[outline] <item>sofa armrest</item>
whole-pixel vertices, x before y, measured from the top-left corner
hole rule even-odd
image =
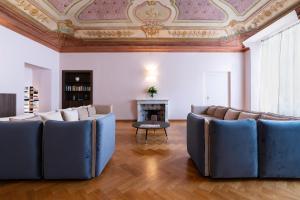
[[[96,109],[96,113],[99,114],[108,114],[113,112],[113,106],[111,105],[94,105]]]
[[[116,124],[115,115],[111,113],[103,117],[96,119],[96,165],[95,176],[99,176],[111,158],[115,150],[115,134]]]
[[[191,113],[189,113],[187,119],[187,148],[188,152],[196,166],[201,175],[204,176],[209,175],[206,173],[205,152],[205,119],[198,115]]]
[[[205,113],[207,110],[209,106],[203,106],[191,105],[191,112],[195,114],[205,114]]]

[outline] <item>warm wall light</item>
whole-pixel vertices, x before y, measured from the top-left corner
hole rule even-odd
[[[157,70],[157,66],[153,64],[149,64],[145,66],[146,70],[146,82],[153,84],[155,84],[157,81],[158,74]]]

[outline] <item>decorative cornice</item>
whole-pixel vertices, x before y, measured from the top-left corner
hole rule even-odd
[[[15,11],[11,8],[6,5],[2,5],[6,3],[4,3],[0,2],[0,24],[20,34],[25,36],[46,46],[54,50],[59,51],[60,47],[59,38],[57,33],[55,32],[50,31],[45,27],[44,27],[39,24],[35,23],[27,18],[27,16],[23,15],[22,14]]]

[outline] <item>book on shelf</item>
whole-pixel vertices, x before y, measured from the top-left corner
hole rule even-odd
[[[36,89],[32,86],[28,86],[24,88],[24,112],[27,113],[33,113],[38,111],[39,107],[39,101],[38,94],[38,90]]]

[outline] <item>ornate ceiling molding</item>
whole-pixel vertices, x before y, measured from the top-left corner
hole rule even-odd
[[[0,5],[6,16],[5,20],[9,21],[10,16],[15,23],[13,29],[18,29],[17,25],[23,28],[16,32],[23,32],[31,38],[36,37],[43,43],[58,51],[83,51],[121,50],[133,51],[135,46],[136,51],[173,51],[212,51],[231,51],[244,50],[242,44],[243,40],[293,9],[299,8],[300,0],[247,0],[241,1],[235,0],[114,0],[1,0]],[[2,20],[2,24],[13,27],[9,23]],[[31,29],[24,27],[24,24],[30,24]],[[44,36],[38,36],[38,32],[44,32]],[[51,36],[51,40],[45,38]]]

